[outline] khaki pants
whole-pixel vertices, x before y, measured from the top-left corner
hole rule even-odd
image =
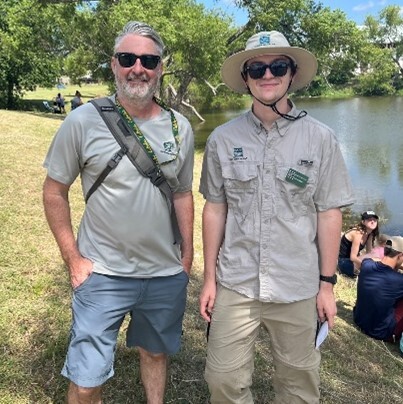
[[[209,336],[205,377],[209,387],[212,404],[252,404],[253,400],[250,388],[254,366],[255,344],[261,322],[266,327],[270,336],[275,372],[273,379],[273,386],[275,393],[274,403],[281,404],[319,403],[319,376],[320,352],[314,348],[314,343],[317,321],[316,298],[288,304],[259,302],[219,286],[216,299]]]

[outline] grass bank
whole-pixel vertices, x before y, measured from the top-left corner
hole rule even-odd
[[[0,165],[2,175],[0,179],[0,238],[2,242],[0,252],[0,404],[63,403],[67,382],[59,374],[64,360],[70,324],[70,288],[67,274],[52,236],[44,219],[41,198],[41,189],[45,173],[41,165],[48,146],[63,117],[55,114],[18,112],[0,110]],[[321,385],[322,403],[335,404],[340,403],[394,404],[403,403],[403,361],[396,346],[373,340],[361,334],[355,327],[352,320],[352,310],[355,299],[355,283],[342,278],[336,288],[339,315],[334,329],[322,349]],[[208,391],[202,377],[205,358],[205,325],[198,313],[198,299],[202,278],[202,265],[200,219],[203,202],[197,191],[202,155],[196,154],[195,181],[196,222],[195,226],[196,256],[189,289],[189,299],[184,324],[183,347],[180,353],[172,358],[167,386],[166,403],[202,404],[208,401]],[[116,358],[116,374],[106,385],[105,403],[122,404],[138,404],[145,403],[138,370],[138,354],[124,347],[124,330],[120,335]],[[270,403],[273,398],[271,383],[273,368],[267,336],[263,331],[258,341],[253,386],[256,404]],[[77,182],[72,188],[73,226],[77,227],[83,208],[80,187]]]
[[[51,107],[53,106],[53,102],[59,92],[65,100],[65,105],[66,113],[71,112],[71,101],[75,95],[76,90],[80,91],[84,103],[88,102],[91,99],[102,96],[108,95],[108,89],[106,85],[93,83],[95,84],[85,84],[80,86],[70,85],[59,89],[55,87],[51,88],[38,88],[34,91],[28,92],[24,95],[22,102],[22,109],[29,111],[47,112],[43,104],[43,101],[47,101]]]

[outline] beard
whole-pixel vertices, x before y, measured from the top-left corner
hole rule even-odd
[[[118,76],[120,77],[115,77],[115,82],[118,94],[134,102],[142,102],[150,100],[154,95],[157,91],[159,84],[160,75],[156,75],[156,76],[150,79],[146,74],[136,75],[132,74],[126,77]]]

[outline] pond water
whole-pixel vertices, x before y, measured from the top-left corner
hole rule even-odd
[[[342,150],[356,193],[356,203],[352,208],[353,212],[357,213],[367,210],[375,210],[381,219],[381,231],[390,235],[403,235],[403,97],[359,97],[348,99],[337,100],[321,99],[310,99],[296,100],[297,106],[334,129]],[[195,132],[196,148],[203,149],[206,138],[215,127],[238,115],[242,111],[228,111],[221,113],[212,113],[202,114],[207,121],[201,124],[195,121],[192,122]]]

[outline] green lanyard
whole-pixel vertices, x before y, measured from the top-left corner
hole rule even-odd
[[[177,152],[172,160],[166,161],[160,164],[157,157],[149,143],[137,125],[131,117],[120,103],[116,96],[116,106],[118,110],[121,115],[131,127],[145,149],[147,153],[152,159],[158,168],[161,165],[167,164],[175,160],[179,153],[180,146],[180,142],[178,128],[178,124],[175,116],[173,112],[163,101],[153,97],[153,100],[162,108],[170,113],[172,128],[172,132],[175,142],[177,148]]]

